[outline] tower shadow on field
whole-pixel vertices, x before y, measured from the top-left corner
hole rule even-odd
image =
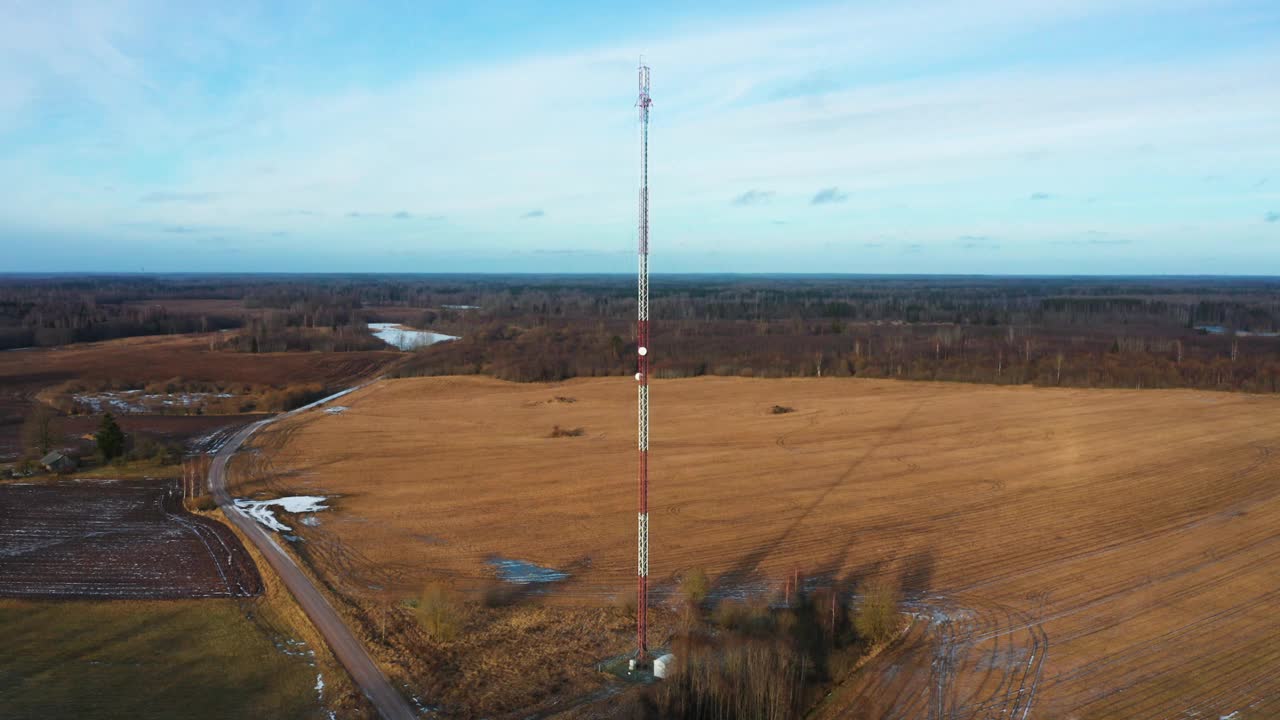
[[[880,440],[865,449],[842,471],[815,496],[790,523],[771,539],[763,543],[747,554],[737,563],[717,578],[713,584],[713,595],[722,596],[731,594],[735,588],[761,587],[766,580],[759,572],[759,568],[766,558],[784,546],[797,529],[802,526],[833,492],[853,478],[861,466],[902,431],[924,405],[927,400],[921,400],[906,411],[888,432],[882,434]],[[833,538],[833,544],[842,544],[846,560],[856,541],[856,533],[851,533],[843,538]]]

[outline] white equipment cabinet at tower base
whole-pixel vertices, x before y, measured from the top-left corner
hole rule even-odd
[[[674,670],[675,658],[673,654],[668,653],[656,658],[653,663],[653,674],[655,678],[664,679],[667,677],[668,673]]]

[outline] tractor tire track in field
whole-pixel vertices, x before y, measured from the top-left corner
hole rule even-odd
[[[1042,676],[1049,642],[1041,623],[1065,621],[1077,615],[1092,618],[1057,639],[1058,643],[1072,643],[1140,621],[1150,606],[1108,611],[1107,606],[1121,604],[1144,592],[1157,592],[1163,605],[1213,606],[1200,598],[1246,578],[1245,572],[1280,561],[1280,532],[1268,526],[1230,538],[1233,542],[1144,575],[1084,590],[1061,588],[1051,594],[1033,594],[1037,616],[1016,613],[991,627],[988,619],[998,613],[972,597],[973,590],[988,590],[1085,561],[1133,552],[1159,540],[1162,544],[1214,522],[1229,522],[1277,501],[1276,485],[1265,483],[1236,494],[1233,502],[1204,510],[1202,514],[1088,551],[1034,564],[1014,574],[998,573],[956,589],[966,609],[935,608],[936,599],[914,603],[916,614],[930,620],[928,627],[933,642],[926,704],[923,678],[915,679],[912,691],[901,687],[884,717],[976,718],[993,717],[1026,717],[1039,690],[1055,691],[1057,704],[1103,717],[1194,717],[1216,715],[1222,706],[1256,708],[1280,687],[1273,669],[1280,660],[1280,646],[1273,647],[1274,624],[1250,618],[1276,604],[1280,591],[1246,594],[1225,608],[1195,615],[1191,620],[1155,636],[1128,644],[1071,671]],[[975,646],[1026,633],[1023,647],[1030,651],[1027,672],[1011,679],[1005,689],[977,695],[988,700],[957,700],[955,675]],[[1164,695],[1153,689],[1164,676],[1185,676],[1199,672],[1229,681],[1214,683],[1211,694]],[[1274,458],[1270,447],[1251,442],[1255,457],[1231,475],[1231,482],[1245,482],[1265,471]],[[1251,640],[1215,655],[1178,652],[1185,647],[1213,647],[1217,634],[1234,623],[1237,635]],[[1171,706],[1181,696],[1182,711]]]
[[[880,666],[874,671],[865,670],[842,693],[842,699],[825,709],[819,717],[832,718],[852,716],[896,720],[974,720],[992,718],[1024,720],[1032,715],[1050,645],[1046,631],[1017,609],[976,597],[933,595],[905,602],[903,607],[914,620],[900,643],[876,660]]]
[[[883,714],[887,718],[946,720],[965,718],[1026,718],[1031,711],[1042,676],[1050,641],[1043,628],[1024,614],[1007,606],[974,597],[937,596],[909,602],[904,605],[923,625],[930,661],[905,682]]]

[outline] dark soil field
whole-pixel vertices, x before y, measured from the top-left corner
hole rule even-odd
[[[102,480],[0,485],[0,596],[20,598],[165,598],[248,597],[262,592],[262,580],[238,538],[220,523],[182,511],[175,484]]]

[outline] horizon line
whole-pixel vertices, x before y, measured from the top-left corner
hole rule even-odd
[[[156,277],[371,277],[600,277],[625,279],[634,278],[634,273],[624,272],[466,271],[428,272],[362,271],[64,271],[14,271],[0,272],[0,278],[129,277],[133,278]],[[1093,278],[1120,279],[1243,279],[1280,281],[1280,275],[1161,273],[877,273],[843,273],[695,271],[691,272],[653,272],[651,277],[838,278],[943,278],[963,279],[986,278],[1011,279],[1070,279]]]

